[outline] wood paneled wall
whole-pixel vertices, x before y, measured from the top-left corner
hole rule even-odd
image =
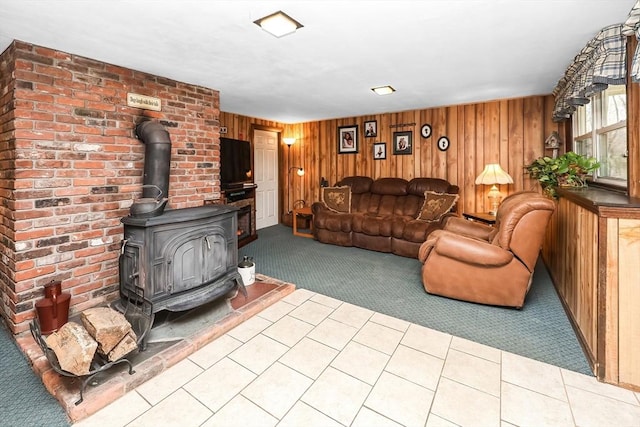
[[[306,172],[303,178],[293,177],[291,201],[302,199],[309,204],[319,199],[321,177],[326,178],[332,186],[344,176],[361,175],[374,177],[398,177],[409,179],[416,177],[438,177],[460,186],[461,198],[460,211],[488,211],[487,188],[475,185],[474,181],[487,163],[498,163],[514,178],[514,185],[502,185],[500,189],[504,195],[524,189],[537,188],[537,182],[531,181],[524,172],[524,166],[544,154],[544,140],[554,130],[564,133],[564,124],[554,123],[551,119],[553,96],[547,95],[454,106],[291,124],[269,122],[221,112],[220,126],[227,126],[229,137],[248,138],[253,124],[282,128],[283,137],[296,137],[296,142],[288,155],[286,147],[282,145],[281,182],[286,183],[288,166],[302,166]],[[358,153],[338,154],[338,126],[358,125]],[[411,155],[393,155],[392,144],[393,132],[411,131],[413,135],[413,151]],[[374,161],[373,147],[374,142],[385,142],[387,146],[387,159]],[[377,120],[377,138],[364,138],[364,122]],[[450,141],[450,148],[444,152],[437,149],[437,140],[446,135]],[[427,123],[432,126],[432,136],[426,140],[420,136],[420,126]],[[281,185],[284,201],[289,185]]]
[[[272,129],[277,131],[283,129],[285,125],[279,122],[249,117],[245,116],[221,111],[219,121],[221,127],[227,127],[227,133],[219,135],[222,137],[244,140],[250,140],[252,137],[252,130],[255,126]]]
[[[595,366],[598,354],[598,342],[597,338],[598,316],[597,296],[598,278],[598,245],[593,243],[598,241],[598,215],[561,197],[548,227],[545,241],[543,245],[543,257],[547,262],[547,267],[558,292],[573,316],[577,329],[577,333],[586,349],[585,354],[591,366]]]

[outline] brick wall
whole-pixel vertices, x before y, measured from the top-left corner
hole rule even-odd
[[[14,334],[25,331],[35,314],[34,304],[42,295],[42,286],[52,280],[61,280],[64,291],[71,293],[71,314],[116,298],[118,294],[118,257],[123,231],[120,218],[127,215],[130,204],[141,195],[144,146],[135,136],[135,126],[143,120],[159,120],[170,134],[172,145],[168,209],[203,205],[204,200],[219,200],[219,93],[215,90],[187,84],[86,58],[21,42],[15,41],[0,57],[2,91],[0,95],[0,213],[2,237],[0,248],[2,259],[0,270],[2,299],[0,308]],[[160,98],[163,111],[157,112],[128,107],[125,100],[128,92]]]
[[[14,159],[14,153],[15,141],[13,137],[15,125],[14,120],[15,103],[13,97],[15,82],[13,78],[14,68],[15,46],[11,45],[0,57],[0,203],[0,307],[4,313],[15,309],[16,300],[15,287],[13,280],[15,268],[14,255],[14,236],[15,224],[13,212],[15,208],[12,192],[14,185],[15,166]]]

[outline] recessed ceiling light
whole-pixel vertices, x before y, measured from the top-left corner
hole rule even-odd
[[[387,95],[392,93],[396,90],[394,88],[388,85],[384,85],[386,86],[382,86],[371,88],[372,91],[379,95]]]
[[[255,24],[259,26],[264,30],[278,38],[285,36],[294,32],[299,28],[304,26],[292,18],[282,11],[279,11],[254,21]]]

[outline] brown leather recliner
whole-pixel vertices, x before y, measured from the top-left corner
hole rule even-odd
[[[458,218],[450,218],[443,230],[434,231],[420,247],[418,258],[423,263],[422,274],[424,288],[429,293],[461,300],[485,304],[521,308],[530,287],[536,262],[541,248],[548,222],[555,208],[555,202],[535,192],[526,191],[513,194],[504,199],[497,212],[496,223],[494,227]]]

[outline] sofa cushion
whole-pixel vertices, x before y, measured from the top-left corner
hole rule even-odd
[[[413,178],[408,184],[408,193],[418,196],[421,198],[424,196],[425,191],[432,191],[440,193],[458,193],[458,187],[450,184],[448,181],[438,178]]]
[[[372,214],[354,214],[352,218],[352,231],[372,236],[383,236],[387,237],[391,236],[392,230],[393,216],[380,216]]]
[[[459,196],[458,194],[440,193],[432,191],[425,191],[425,201],[416,219],[427,221],[439,221],[442,216],[451,211],[451,210],[457,201]]]
[[[375,194],[397,196],[406,196],[407,194],[408,181],[401,178],[396,178],[389,177],[385,178],[380,178],[374,181],[371,186],[371,193]]]
[[[427,240],[431,232],[440,229],[442,226],[440,221],[426,221],[413,219],[406,222],[404,226],[400,240],[417,243],[421,243]]]
[[[337,213],[333,212],[329,212],[326,217],[322,225],[324,229],[331,231],[338,232],[347,233],[351,232],[352,224],[353,220],[352,218],[352,214]]]
[[[323,187],[321,193],[321,200],[328,209],[334,212],[341,213],[351,213],[351,187],[347,186],[341,186],[339,187]]]
[[[363,176],[353,176],[349,177],[345,177],[334,186],[347,186],[351,187],[351,194],[358,194],[369,193],[373,180],[372,178]]]

